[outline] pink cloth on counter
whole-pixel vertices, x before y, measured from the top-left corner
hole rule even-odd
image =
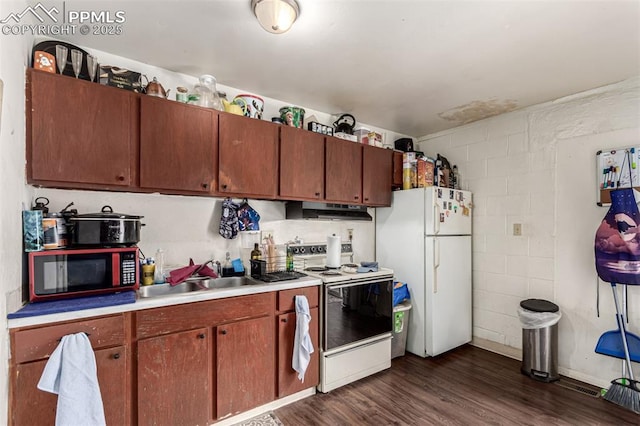
[[[182,268],[176,269],[170,272],[167,282],[172,286],[178,285],[183,282],[187,279],[194,275],[214,278],[218,278],[218,276],[214,270],[207,266],[208,262],[204,264],[199,265],[195,265],[192,259],[190,259],[189,265]]]

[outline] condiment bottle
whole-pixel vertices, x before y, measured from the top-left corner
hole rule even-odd
[[[257,243],[254,244],[254,248],[251,252],[250,256],[251,260],[260,260],[262,256],[262,253],[260,249],[259,248],[259,244]]]
[[[291,247],[287,247],[286,264],[286,270],[289,271],[293,271],[294,268],[293,263],[293,252]]]

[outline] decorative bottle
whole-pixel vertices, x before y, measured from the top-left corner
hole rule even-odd
[[[251,260],[260,260],[262,256],[262,253],[260,249],[259,248],[259,244],[257,243],[254,244],[254,248],[251,252],[250,256]]]

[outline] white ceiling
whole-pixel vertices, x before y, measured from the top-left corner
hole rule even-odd
[[[249,0],[125,0],[117,2],[66,0],[65,10],[123,10],[126,16],[122,36],[73,36],[60,38],[75,44],[97,49],[190,75],[213,74],[222,84],[328,113],[350,112],[360,121],[401,133],[418,137],[504,112],[543,102],[640,75],[640,1],[614,0],[584,1],[536,1],[320,0],[299,0],[301,16],[289,32],[281,35],[270,34],[261,28],[252,13]],[[61,1],[42,0],[43,5],[61,5]]]

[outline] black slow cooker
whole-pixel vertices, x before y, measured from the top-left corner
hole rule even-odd
[[[72,245],[77,246],[122,247],[135,246],[140,240],[140,229],[142,225],[140,221],[143,216],[124,214],[113,212],[112,207],[107,205],[103,207],[101,212],[97,213],[83,214],[69,217],[68,221],[71,226],[72,240]]]

